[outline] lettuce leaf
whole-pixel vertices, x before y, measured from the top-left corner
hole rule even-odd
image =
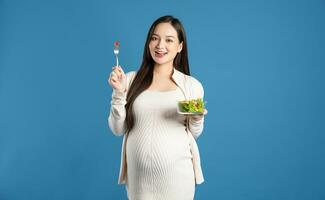
[[[202,113],[204,112],[205,104],[201,98],[196,98],[198,99],[194,99],[182,101],[179,102],[179,108],[181,112],[185,112],[198,113]]]

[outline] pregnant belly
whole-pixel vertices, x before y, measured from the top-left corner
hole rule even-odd
[[[148,131],[139,131],[135,130],[130,132],[127,139],[126,146],[126,152],[128,168],[139,171],[165,171],[172,168],[174,166],[183,162],[189,162],[192,156],[191,155],[189,144],[189,140],[183,128],[176,132],[175,129],[170,131],[166,130],[160,133],[158,130]]]

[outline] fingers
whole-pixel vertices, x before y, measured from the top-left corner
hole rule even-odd
[[[114,66],[112,69],[112,75],[115,76],[113,75],[117,76],[118,79],[120,79],[124,77],[125,75],[124,71],[123,70],[120,66]]]
[[[204,109],[204,111],[203,115],[207,115],[208,111],[207,109]]]
[[[112,66],[112,71],[109,76],[108,81],[111,86],[116,89],[119,88],[123,87],[122,81],[125,82],[126,78],[126,76],[123,70],[120,66],[114,66],[113,68]]]
[[[202,120],[202,119],[206,114],[207,116],[208,110],[206,109],[205,108],[203,114],[191,116],[191,117],[194,121],[198,121]]]
[[[193,116],[191,117],[194,121],[198,121],[202,120],[202,119],[204,115],[196,115],[198,116]]]
[[[113,77],[117,77],[119,80],[121,77],[121,73],[119,69],[117,68],[119,67],[114,67],[111,73]]]
[[[121,66],[118,66],[119,71],[121,74],[125,74]]]
[[[110,75],[110,76],[109,80],[114,83],[117,83],[119,78],[118,78],[117,74],[113,71]]]

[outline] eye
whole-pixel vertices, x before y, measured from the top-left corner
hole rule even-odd
[[[152,38],[151,36],[151,41],[155,41],[159,39],[158,38],[154,36]]]
[[[174,41],[171,39],[167,39],[166,42],[171,43]]]

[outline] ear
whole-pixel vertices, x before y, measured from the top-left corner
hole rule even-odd
[[[183,46],[183,42],[181,42],[178,47],[178,52],[179,54],[182,50]]]

